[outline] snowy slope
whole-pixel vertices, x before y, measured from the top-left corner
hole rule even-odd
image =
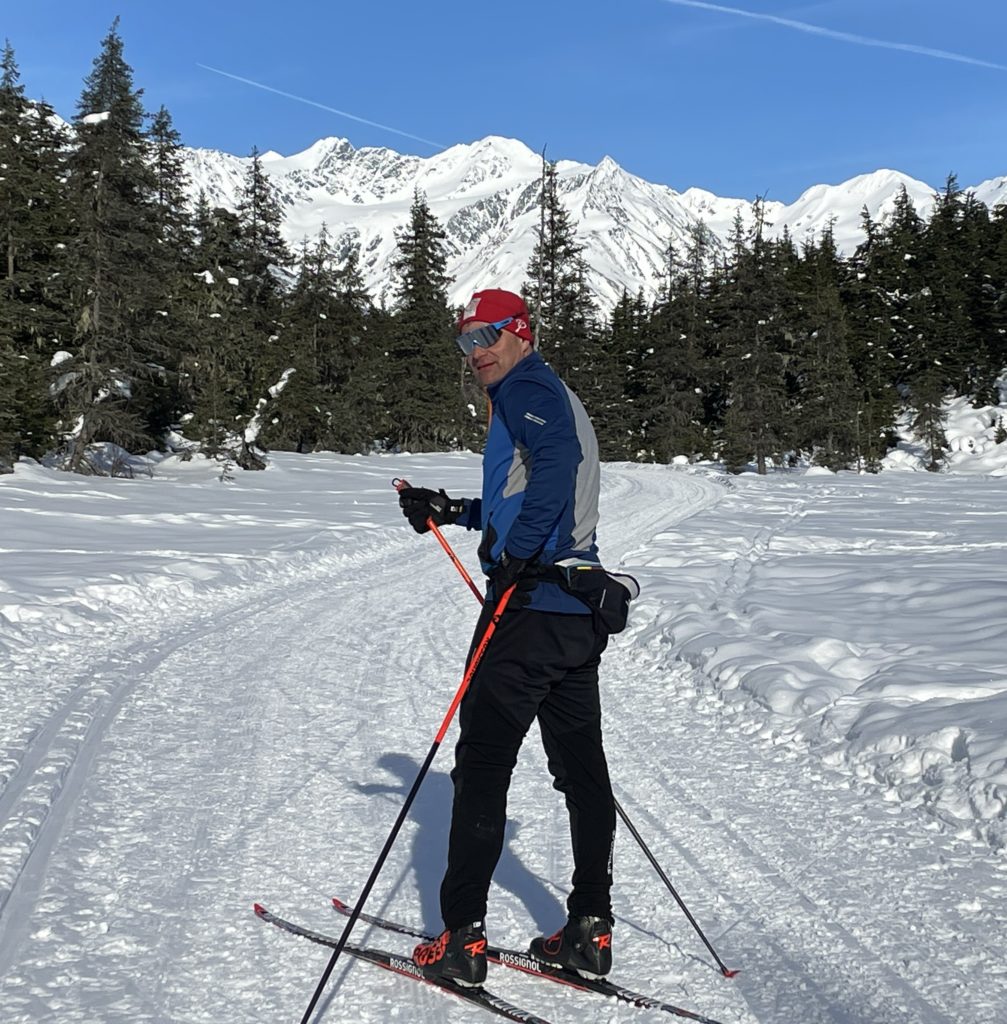
[[[403,524],[389,482],[396,474],[465,494],[478,488],[475,455],[357,457],[277,455],[268,470],[223,483],[212,463],[160,461],[149,480],[82,479],[21,463],[0,484],[0,1003],[4,1024],[190,1024],[298,1019],[326,960],[325,953],[260,924],[250,910],[254,900],[321,929],[339,930],[326,898],[355,898],[453,693],[476,606],[438,546]],[[617,977],[729,1024],[1002,1024],[1007,1003],[1005,822],[1007,746],[1007,522],[1001,479],[975,475],[791,473],[727,478],[713,468],[620,465],[604,467],[601,545],[609,565],[625,565],[645,586],[630,629],[612,643],[604,664],[607,745],[619,798],[739,978],[725,982],[624,831],[617,845]],[[571,864],[562,812],[533,729],[514,780],[510,836],[491,899],[490,935],[510,945],[559,922]],[[373,896],[373,909],[434,927],[449,803],[450,749],[442,751]],[[337,970],[324,1021],[478,1021],[481,1013],[406,981],[355,964]],[[492,987],[556,1023],[670,1019],[497,971]],[[450,536],[472,569],[475,538],[456,529]]]
[[[415,188],[423,190],[448,235],[453,302],[463,303],[474,289],[488,283],[520,289],[535,239],[540,158],[520,141],[491,136],[470,144],[456,145],[430,158],[402,155],[385,148],[354,149],[346,139],[326,137],[296,155],[263,154],[263,163],[279,189],[286,216],[286,238],[296,245],[326,224],[338,242],[360,243],[367,284],[376,297],[387,291],[395,229],[405,224]],[[603,308],[610,308],[625,290],[653,294],[659,283],[669,242],[684,250],[690,226],[701,218],[721,241],[728,237],[736,212],[751,222],[751,200],[722,198],[697,188],[679,191],[632,176],[607,156],[596,166],[565,160],[558,163],[560,192],[576,223],[591,272],[591,284]],[[893,170],[879,170],[836,185],[815,185],[791,204],[766,201],[766,219],[771,235],[787,229],[798,242],[835,220],[834,234],[842,251],[851,253],[861,239],[861,212],[865,207],[876,220],[886,215],[903,183],[922,214],[931,209],[935,188]],[[248,159],[209,150],[186,150],[193,195],[204,190],[212,204],[235,208]],[[1007,200],[1007,178],[996,178],[975,187],[976,195],[991,207]]]

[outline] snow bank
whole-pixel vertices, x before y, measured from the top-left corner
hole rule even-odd
[[[812,748],[831,765],[845,765],[859,777],[881,782],[894,797],[929,808],[944,821],[1000,846],[1007,844],[1007,520],[1002,484],[978,478],[929,474],[862,476],[843,474],[724,478],[727,492],[717,506],[656,537],[651,549],[628,563],[643,581],[651,622],[637,626],[639,643],[659,642],[695,668],[700,687],[717,691],[736,715],[774,740]]]
[[[1003,401],[998,405],[973,408],[968,398],[954,398],[943,403],[946,420],[945,435],[948,444],[943,471],[976,475],[1007,476],[1007,441],[997,441],[998,432],[1007,428],[1007,405]],[[913,432],[911,426],[912,414],[908,412],[900,417],[897,424],[898,446],[888,453],[882,462],[883,469],[925,471],[929,460],[925,449]],[[1007,377],[1000,382],[1001,393],[1007,392]]]

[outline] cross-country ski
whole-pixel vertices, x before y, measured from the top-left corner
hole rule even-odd
[[[550,1024],[546,1020],[509,1003],[483,987],[466,988],[439,978],[426,978],[409,957],[369,947],[361,947],[346,943],[344,950],[349,956],[419,982],[430,985],[472,1004],[483,1008],[498,1016],[523,1024]],[[253,911],[260,919],[294,935],[302,937],[321,945],[332,947],[336,940],[274,915],[263,906],[256,904]],[[366,996],[362,994],[359,1001],[366,1004]]]
[[[551,965],[523,951],[501,948],[490,944],[485,948],[488,961],[564,985],[615,999],[639,1007],[659,1010],[703,1024],[721,1024],[700,1013],[676,1006],[662,999],[637,993],[608,979],[592,979],[563,968]],[[418,929],[374,915],[360,913],[360,921],[390,932],[429,941],[434,937]],[[332,898],[332,904],[337,913],[348,917],[353,909],[337,898]],[[322,936],[312,932],[315,941],[322,941]],[[330,937],[327,944],[334,945],[336,940]]]

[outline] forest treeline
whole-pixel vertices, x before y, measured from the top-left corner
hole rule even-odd
[[[0,62],[0,471],[27,456],[80,472],[114,472],[107,450],[204,452],[256,469],[268,449],[306,451],[439,450],[479,446],[485,427],[484,401],[452,342],[457,313],[448,300],[448,240],[422,193],[416,192],[408,220],[398,230],[388,300],[376,301],[364,285],[359,248],[335,242],[326,229],[292,252],[281,236],[282,207],[255,150],[235,211],[191,201],[181,140],[165,107],[147,112],[114,23],[94,60],[69,127],[45,103],[28,98],[10,42]],[[811,238],[771,237],[758,201],[752,223],[738,218],[726,246],[697,222],[684,246],[668,248],[665,279],[656,299],[628,293],[604,316],[591,294],[583,251],[559,193],[555,168],[546,164],[541,183],[542,215],[524,286],[542,353],[580,396],[593,417],[605,459],[668,461],[676,456],[721,459],[733,471],[754,463],[759,471],[800,456],[837,468],[875,469],[894,440],[895,420],[908,408],[935,470],[945,455],[942,406],[948,396],[969,396],[977,406],[997,403],[996,381],[1007,363],[1007,206],[989,209],[949,177],[925,220],[903,189],[883,224],[863,214],[864,241],[851,257],[839,254],[830,228]]]

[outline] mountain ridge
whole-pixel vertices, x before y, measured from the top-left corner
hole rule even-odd
[[[395,229],[406,225],[415,189],[421,189],[447,235],[451,301],[461,305],[476,288],[492,285],[520,290],[535,241],[541,157],[519,140],[492,134],[469,144],[460,143],[428,158],[401,154],[384,147],[354,148],[347,139],[331,135],[288,157],[272,151],[259,155],[264,169],[276,185],[284,212],[284,236],[295,248],[326,226],[338,252],[359,243],[363,277],[374,298],[389,301],[393,288],[390,264],[395,252]],[[738,212],[750,224],[755,203],[691,187],[683,192],[633,175],[606,154],[596,166],[566,159],[557,162],[558,188],[585,250],[589,283],[603,311],[609,311],[625,291],[653,296],[660,285],[670,241],[683,251],[692,225],[701,219],[723,246]],[[890,211],[903,183],[921,215],[929,215],[937,189],[894,169],[880,168],[838,183],[810,185],[792,204],[769,200],[763,204],[768,233],[773,237],[787,230],[798,244],[834,220],[833,232],[840,252],[851,253],[863,238],[860,215],[865,205],[874,220],[882,220]],[[239,157],[216,150],[185,147],[185,159],[194,197],[204,190],[211,204],[235,209],[250,157]],[[1007,201],[1007,175],[967,188],[990,208]]]

